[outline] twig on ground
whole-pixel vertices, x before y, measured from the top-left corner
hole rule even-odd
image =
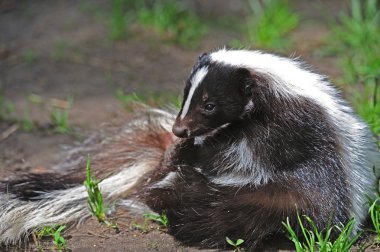
[[[20,126],[17,124],[15,124],[13,125],[3,132],[2,133],[0,138],[0,142],[6,139],[7,138],[19,129]]]
[[[105,236],[100,234],[97,234],[91,231],[86,232],[91,235],[96,236],[103,238],[109,239],[110,237],[109,236]]]

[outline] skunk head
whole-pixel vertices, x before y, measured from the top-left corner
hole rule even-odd
[[[199,57],[198,61],[194,66],[191,74],[186,83],[184,91],[184,97],[181,109],[177,117],[173,127],[173,133],[177,136],[183,138],[190,138],[207,135],[215,130],[236,120],[240,120],[251,103],[252,87],[254,84],[250,71],[244,68],[212,61],[210,54],[204,54]]]

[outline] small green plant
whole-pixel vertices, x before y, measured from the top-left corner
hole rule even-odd
[[[21,128],[25,131],[31,131],[34,127],[34,125],[30,118],[28,104],[27,105],[24,109],[24,113],[23,117],[20,122],[21,126]]]
[[[41,96],[34,94],[29,94],[27,98],[28,102],[30,102],[34,104],[43,104],[43,98]]]
[[[352,100],[357,112],[364,118],[372,130],[375,134],[380,136],[380,95],[380,91],[379,87],[380,83],[380,74],[378,79],[376,78],[365,81],[362,84],[361,92],[358,91],[353,94]]]
[[[85,186],[88,194],[88,203],[91,213],[97,218],[99,222],[105,222],[106,218],[105,209],[103,199],[99,185],[100,181],[93,177],[91,174],[90,159],[88,155],[87,159],[86,170],[86,179],[84,183]]]
[[[344,75],[342,81],[346,86],[346,90],[353,98],[351,100],[358,112],[369,124],[373,132],[378,135],[380,134],[380,104],[378,100],[380,96],[380,90],[379,86],[380,78],[380,50],[380,6],[378,0],[351,0],[351,13],[343,13],[340,15],[339,22],[334,25],[333,30],[328,41],[327,51],[338,56]]]
[[[87,200],[91,213],[97,218],[99,222],[106,224],[109,227],[116,230],[117,231],[119,230],[118,225],[114,222],[110,222],[106,217],[106,208],[104,204],[103,198],[99,185],[101,182],[101,180],[97,180],[95,177],[91,176],[91,169],[90,158],[88,155],[87,159],[86,170],[86,179],[84,182],[88,195],[88,199]]]
[[[163,39],[174,42],[186,47],[195,47],[208,28],[204,25],[196,15],[186,10],[176,1],[171,0],[169,1],[161,1],[154,1],[152,5],[145,4],[144,6],[140,6],[137,12],[137,18],[140,24],[144,25],[144,26],[153,28]]]
[[[133,111],[137,107],[148,105],[154,107],[161,107],[167,105],[172,105],[176,108],[180,108],[182,100],[183,99],[179,96],[166,93],[164,94],[156,94],[152,93],[144,95],[140,95],[134,92],[129,94],[124,93],[122,90],[117,90],[116,95],[117,98],[123,105],[128,111]]]
[[[171,105],[172,103],[174,107],[178,109],[180,109],[182,104],[182,97],[180,96],[175,96],[177,97],[173,97],[171,100]]]
[[[70,132],[69,119],[69,112],[72,106],[73,102],[73,98],[69,97],[66,103],[64,108],[58,107],[54,107],[51,114],[51,122],[54,127],[54,131],[58,132],[59,133],[65,134]]]
[[[20,122],[18,122],[22,129],[27,132],[33,130],[34,126],[35,126],[30,117],[30,104],[31,106],[29,99],[27,99],[26,102],[26,104],[23,111],[23,117],[19,120],[18,121]]]
[[[304,221],[313,229],[307,229],[304,225],[302,220],[298,213],[297,214],[299,227],[303,236],[303,241],[300,241],[295,230],[291,226],[288,218],[283,224],[289,234],[289,238],[294,244],[297,252],[345,252],[349,251],[358,239],[360,237],[361,233],[354,234],[353,230],[356,222],[352,219],[346,225],[332,226],[330,222],[324,231],[319,231],[316,225],[309,217],[304,215],[303,217]],[[338,237],[334,240],[332,240],[331,232],[335,232],[339,233]]]
[[[6,121],[11,119],[11,115],[14,111],[15,109],[13,103],[9,102],[6,101],[4,96],[4,92],[2,88],[0,86],[0,121]]]
[[[163,40],[176,43],[185,47],[196,47],[205,33],[207,28],[204,23],[200,21],[199,17],[184,8],[178,1],[172,0],[159,0],[155,1],[147,0],[134,1],[130,0],[113,0],[110,12],[105,15],[107,19],[107,23],[109,30],[109,35],[112,40],[119,40],[125,38],[129,30],[130,24],[137,24],[142,27],[159,35]],[[89,12],[100,12],[93,6],[87,4],[82,6],[82,10]]]
[[[328,48],[333,52],[341,56],[342,64],[345,71],[346,78],[350,83],[354,83],[360,80],[361,76],[370,76],[375,72],[379,73],[380,69],[380,60],[378,56],[380,52],[380,17],[379,0],[351,0],[351,6],[350,4],[351,14],[341,13],[338,23],[333,26],[333,30],[329,42],[330,44]]]
[[[24,60],[27,64],[31,64],[34,63],[37,58],[37,54],[32,50],[30,49],[26,51],[25,51],[23,55]]]
[[[22,118],[17,118],[11,114],[16,110],[13,104],[13,103],[5,101],[3,92],[0,88],[0,121],[4,121],[10,123],[18,124],[24,131],[30,131],[34,128],[34,124],[30,118],[29,111],[29,107],[30,105],[28,100],[27,103],[23,111],[23,115]]]
[[[119,40],[125,38],[127,30],[126,13],[124,9],[125,7],[125,0],[113,0],[112,5],[112,11],[110,19],[110,36],[112,40]]]
[[[244,243],[244,240],[242,239],[237,239],[235,242],[230,239],[231,238],[226,237],[226,242],[230,245],[234,247],[234,252],[239,252],[241,251],[240,246],[240,245]]]
[[[63,225],[58,225],[56,226],[46,226],[41,229],[37,234],[38,239],[40,239],[44,237],[51,237],[53,238],[53,242],[56,248],[57,249],[61,251],[64,250],[66,250],[67,244],[67,243],[63,236],[62,235],[62,231],[67,227]]]
[[[373,243],[378,244],[380,243],[380,206],[379,199],[377,199],[373,201],[369,209],[369,212],[376,236]]]
[[[145,218],[154,221],[158,223],[162,226],[166,228],[168,227],[168,223],[169,225],[168,219],[165,213],[163,213],[160,215],[159,215],[152,213],[147,213],[142,216]]]
[[[66,240],[62,237],[61,232],[67,227],[65,226],[60,226],[54,231],[53,238],[53,243],[54,243],[58,250],[63,250],[65,249],[67,244],[66,245]]]
[[[37,237],[40,239],[44,237],[51,236],[53,235],[54,231],[54,226],[45,226],[38,232],[37,233]]]
[[[149,219],[144,218],[144,220],[142,224],[138,223],[136,220],[132,220],[130,225],[130,229],[133,230],[138,230],[142,232],[143,233],[147,233],[151,231],[152,229],[150,225],[149,224]]]
[[[67,58],[68,51],[70,47],[71,47],[69,43],[65,41],[58,41],[55,45],[52,53],[51,56],[54,59],[52,60],[58,61],[63,60]]]
[[[146,102],[146,100],[134,92],[130,94],[126,94],[121,90],[117,90],[116,92],[116,96],[117,98],[123,105],[128,111],[132,112],[138,103],[139,104],[145,104]]]
[[[250,8],[251,14],[247,21],[246,27],[247,31],[247,39],[249,44],[262,49],[275,49],[278,51],[283,51],[290,48],[291,44],[289,36],[290,32],[295,29],[299,21],[298,15],[289,8],[289,3],[285,0],[247,0]],[[244,43],[235,40],[233,42],[233,46],[238,47],[242,47]]]

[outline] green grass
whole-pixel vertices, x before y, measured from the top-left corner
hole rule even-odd
[[[352,102],[357,111],[359,115],[361,115],[371,128],[372,132],[380,136],[380,93],[379,91],[380,79],[376,78],[374,79],[370,79],[364,82],[358,91],[353,94]]]
[[[140,104],[145,104],[147,103],[146,99],[138,95],[134,92],[129,94],[124,93],[122,90],[117,90],[116,93],[116,98],[122,103],[125,108],[126,109],[131,112]]]
[[[149,233],[152,229],[152,228],[149,224],[149,219],[145,218],[142,224],[138,223],[135,219],[131,221],[130,228],[132,230],[138,230],[143,233]]]
[[[96,20],[106,24],[108,38],[114,41],[125,39],[127,37],[129,20],[128,18],[129,14],[130,4],[134,2],[130,0],[113,0],[111,1],[107,1],[111,4],[110,8],[105,8],[102,6],[95,3],[89,2],[82,2],[80,5],[80,9],[85,13],[94,16]]]
[[[88,194],[88,196],[87,200],[90,211],[92,215],[96,217],[98,221],[105,224],[109,227],[118,231],[119,230],[117,224],[108,220],[106,216],[106,208],[104,203],[102,194],[99,185],[101,182],[101,180],[97,180],[94,176],[91,175],[91,169],[90,158],[88,155],[87,159],[86,170],[86,179],[84,183],[85,186]]]
[[[150,27],[160,35],[165,40],[173,42],[186,47],[193,47],[197,46],[207,29],[201,20],[194,14],[184,8],[176,1],[169,0],[171,1],[154,1],[152,5],[145,4],[145,6],[140,7],[137,11],[137,18],[139,23],[146,27]]]
[[[373,244],[378,245],[380,244],[380,181],[379,179],[377,185],[376,189],[377,195],[376,199],[375,199],[368,197],[369,204],[370,206],[369,210],[369,214],[372,224],[372,230],[375,236],[374,239]],[[375,171],[375,167],[373,167],[374,169],[374,173]]]
[[[289,217],[283,224],[288,232],[289,238],[294,244],[295,248],[297,252],[344,252],[349,251],[360,237],[361,233],[354,234],[353,231],[356,222],[352,219],[345,225],[333,226],[329,223],[325,230],[320,231],[316,226],[316,224],[307,216],[300,217],[298,213],[297,213],[299,229],[301,230],[302,239],[299,239],[296,232],[290,224]],[[334,231],[339,233],[337,238],[333,239],[331,235]],[[311,227],[311,230],[305,227],[304,223]]]
[[[11,119],[11,114],[13,113],[15,109],[14,104],[5,100],[5,97],[3,89],[0,86],[0,121],[7,121]]]
[[[21,118],[17,118],[13,115],[12,115],[15,110],[14,104],[11,102],[5,101],[4,93],[1,88],[0,91],[0,121],[2,121],[10,123],[18,123],[22,130],[27,131],[31,131],[34,127],[35,126],[30,117],[29,112],[29,107],[30,105],[28,99],[26,105],[23,111],[23,115]]]
[[[65,134],[70,132],[69,119],[69,113],[74,101],[73,97],[69,97],[64,108],[60,107],[53,107],[53,109],[51,113],[51,124],[53,125],[54,129],[55,132]]]
[[[153,213],[147,213],[143,214],[143,223],[139,223],[134,218],[131,222],[130,226],[131,230],[138,230],[143,233],[148,233],[153,230],[157,229],[156,227],[150,225],[151,221],[158,223],[159,225],[158,229],[165,228],[165,229],[168,228],[169,222],[167,216],[163,213],[160,215]]]
[[[172,106],[178,109],[181,105],[182,100],[181,96],[175,95],[168,93],[163,94],[159,93],[152,93],[143,95],[133,92],[128,94],[121,90],[117,90],[116,95],[117,99],[121,102],[126,109],[131,112],[136,108],[148,105],[154,107],[163,107],[167,105]]]
[[[27,97],[27,101],[33,103],[33,104],[37,104],[42,105],[43,103],[43,98],[41,96],[34,94],[29,94]]]
[[[232,42],[232,47],[244,47],[245,44],[258,48],[268,50],[285,51],[291,47],[291,41],[288,35],[297,27],[299,20],[298,15],[290,9],[288,1],[284,0],[266,0],[262,1],[258,0],[248,0],[250,15],[247,21],[246,26],[247,41],[246,43],[236,40]]]
[[[168,218],[167,217],[165,213],[163,213],[160,215],[159,215],[152,213],[147,213],[143,215],[144,218],[150,220],[154,221],[158,223],[163,227],[167,228],[169,224]]]
[[[5,101],[4,94],[0,88],[0,120],[5,122],[14,124],[18,124],[22,130],[27,131],[31,131],[36,128],[36,124],[32,120],[30,116],[30,110],[33,105],[39,105],[41,110],[46,102],[41,96],[34,94],[29,94],[26,99],[26,103],[23,109],[23,116],[18,116],[14,115],[15,107],[12,102]],[[53,103],[53,108],[50,114],[50,124],[55,132],[62,133],[68,133],[72,130],[69,125],[69,113],[73,103],[73,98],[69,97],[66,101],[62,101],[59,105]]]
[[[29,131],[33,130],[34,126],[34,124],[31,120],[29,112],[29,102],[27,102],[26,106],[25,106],[22,119],[20,121],[21,128],[25,131]]]
[[[375,244],[380,244],[380,206],[379,199],[378,199],[374,201],[373,200],[369,211],[371,219],[375,234],[376,235],[374,241]]]
[[[110,36],[112,40],[120,40],[125,38],[127,34],[127,23],[126,16],[125,5],[126,1],[124,0],[113,0],[112,5],[112,9],[110,19]]]
[[[114,41],[126,39],[132,30],[131,27],[136,24],[141,28],[149,32],[158,35],[163,41],[167,41],[188,48],[193,48],[199,45],[199,43],[207,29],[206,25],[200,19],[197,15],[183,7],[180,2],[173,0],[141,0],[137,1],[131,0],[113,0],[110,9],[102,10],[92,4],[82,4],[81,8],[84,12],[91,13],[107,23],[106,25],[110,39]]]
[[[58,225],[56,226],[46,226],[41,229],[37,234],[38,239],[40,239],[44,237],[52,237],[53,241],[53,245],[54,244],[56,249],[60,251],[65,250],[66,250],[67,246],[67,242],[66,241],[62,235],[63,230],[67,227],[63,225]]]
[[[53,51],[51,55],[51,56],[55,61],[59,61],[67,59],[69,50],[71,47],[71,46],[68,42],[64,41],[59,41],[55,43]]]
[[[380,70],[380,58],[377,56],[380,55],[380,31],[379,0],[351,0],[351,14],[343,13],[340,16],[339,22],[334,27],[331,42],[334,46],[334,50],[341,56],[345,55],[347,56],[342,58],[342,62],[348,81],[353,82],[361,81],[363,76],[371,76],[374,72],[378,74]]]
[[[101,191],[99,187],[99,183],[101,182],[91,175],[90,159],[91,158],[87,157],[86,174],[86,179],[84,183],[85,186],[88,194],[88,202],[89,208],[92,214],[97,218],[99,222],[104,222],[106,219],[105,208]]]
[[[334,25],[332,33],[328,42],[327,51],[339,57],[344,76],[342,82],[346,85],[345,89],[350,93],[352,97],[351,101],[359,113],[369,124],[373,132],[378,135],[380,134],[380,90],[379,86],[380,78],[380,17],[379,0],[351,0],[350,13],[341,13],[338,23]]]
[[[23,54],[24,61],[28,64],[31,64],[35,62],[37,58],[37,54],[33,50],[29,49],[30,50],[26,50]]]
[[[66,227],[67,226],[60,226],[54,231],[53,238],[53,242],[59,251],[60,250],[64,250],[66,247],[67,246],[66,241],[62,236],[61,233]]]
[[[376,199],[374,199],[370,197],[368,197],[368,201],[370,206],[369,210],[369,214],[371,221],[372,225],[372,229],[370,229],[374,235],[374,237],[373,242],[367,246],[376,245],[378,246],[380,243],[380,180],[378,180],[378,181],[376,189],[377,195]],[[374,169],[374,173],[375,171],[375,167],[373,167]]]
[[[240,246],[240,245],[244,243],[244,240],[242,239],[237,239],[235,242],[230,239],[231,238],[226,237],[226,242],[234,248],[234,252],[239,252],[241,251]]]

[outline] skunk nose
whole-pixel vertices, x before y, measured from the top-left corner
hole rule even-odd
[[[186,138],[188,135],[188,129],[184,126],[180,126],[174,125],[172,129],[172,132],[178,137],[182,138]]]

